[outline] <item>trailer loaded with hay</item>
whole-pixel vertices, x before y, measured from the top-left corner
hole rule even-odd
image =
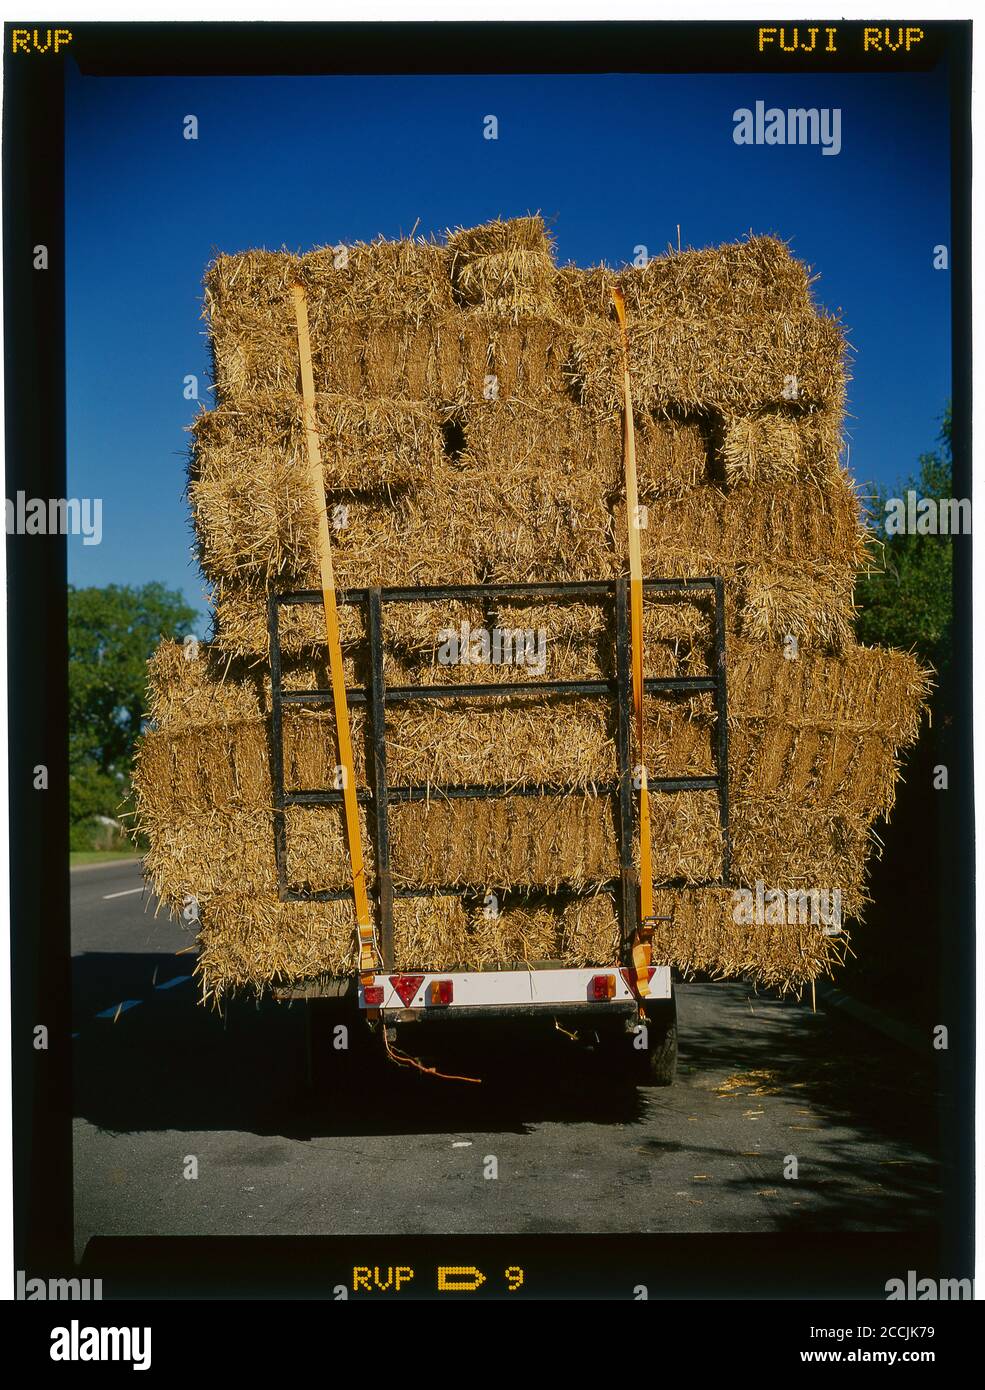
[[[706,973],[794,991],[835,970],[863,913],[876,822],[890,814],[903,751],[916,740],[930,677],[908,653],[859,646],[853,633],[853,580],[872,559],[855,489],[841,459],[847,350],[841,323],[815,306],[810,272],[769,236],[706,251],[671,252],[639,269],[558,267],[542,219],[533,216],[450,233],[443,242],[382,241],[297,255],[256,251],[218,257],[205,278],[216,404],[194,422],[188,490],[201,567],[212,588],[214,632],[208,645],[162,643],[150,667],[151,726],[141,742],[133,776],[148,875],[162,904],[198,929],[198,977],[206,1000],[249,989],[305,998],[350,994],[389,1040],[397,1027],[455,1019],[573,1019],[667,1083],[677,1050],[672,975]]]

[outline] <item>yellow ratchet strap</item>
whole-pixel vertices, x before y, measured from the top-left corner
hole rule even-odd
[[[643,581],[640,536],[640,518],[625,298],[621,288],[612,287],[611,292],[620,324],[623,362],[624,424],[624,461],[630,564],[631,652],[633,696],[640,767],[639,821],[640,839],[640,900],[639,921],[632,948],[636,993],[642,997],[649,997],[649,973],[653,927],[653,905],[649,791],[645,763],[644,726],[643,615]]]
[[[303,405],[312,501],[317,519],[319,556],[326,634],[329,651],[332,695],[336,725],[338,762],[343,774],[343,803],[346,835],[351,867],[359,947],[359,968],[362,984],[370,983],[380,960],[369,904],[359,824],[354,765],[341,645],[324,477],[320,453],[306,297],[304,287],[297,284],[292,287],[297,324]]]

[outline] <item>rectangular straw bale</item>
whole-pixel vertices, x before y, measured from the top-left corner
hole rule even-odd
[[[471,538],[454,500],[463,476],[452,468],[440,469],[432,489],[351,496],[335,492],[326,494],[337,589],[360,588],[372,585],[463,583],[477,583],[476,555],[481,547]],[[214,597],[221,643],[231,649],[258,650],[254,642],[236,640],[236,619],[249,622],[241,613],[243,597],[252,592],[254,605],[262,604],[266,626],[266,585],[321,589],[315,515],[309,499],[297,493],[297,508],[288,512],[258,511],[270,493],[251,498],[237,489],[228,507],[217,503],[206,525],[202,519],[200,498],[196,519],[200,542],[200,561],[207,578],[223,590]],[[314,630],[323,625],[316,608],[282,613],[284,620]],[[253,537],[247,565],[236,549],[245,535]],[[224,530],[232,535],[227,545],[221,541]]]
[[[561,910],[561,935],[560,956],[567,964],[579,966],[600,965],[612,965],[622,960],[620,927],[614,899],[607,892],[580,896],[565,903]]]
[[[309,304],[313,376],[316,392],[375,399],[406,399],[456,403],[481,402],[492,395],[537,398],[566,392],[575,330],[552,315],[538,312],[504,313],[492,308],[448,309],[423,318],[395,307],[385,313],[360,317],[312,317]],[[293,304],[288,286],[280,301],[262,310],[246,305],[230,308],[234,329],[213,319],[210,327],[217,400],[234,407],[260,394],[297,392],[299,364]]]
[[[731,414],[751,414],[782,401],[795,377],[798,400],[805,406],[842,405],[847,379],[843,330],[837,318],[812,312],[796,312],[779,316],[750,317],[737,314],[715,318],[655,316],[644,321],[630,319],[628,332],[634,405],[643,411],[716,409]],[[623,389],[621,338],[616,324],[598,320],[576,329],[569,373],[570,386],[575,398],[594,413],[608,414],[620,407]]]
[[[734,890],[707,888],[677,892],[657,890],[653,909],[658,916],[673,916],[673,922],[658,922],[654,935],[653,963],[673,965],[686,975],[709,974],[717,978],[745,977],[754,985],[786,991],[796,990],[823,976],[830,976],[843,961],[848,938],[844,930],[837,936],[827,935],[823,923],[795,920],[781,924],[736,921],[737,896]]]
[[[745,566],[740,569],[741,598],[738,627],[743,636],[760,643],[783,642],[792,637],[805,646],[816,646],[837,654],[852,642],[854,630],[854,573],[839,572],[827,567],[817,567],[808,576],[793,569],[774,569],[764,566]]]
[[[259,669],[234,660],[205,643],[162,640],[148,662],[147,687],[147,714],[156,727],[160,728],[256,718],[262,713],[261,698],[262,675]]]
[[[392,865],[395,882],[487,886],[556,886],[561,883],[581,884],[606,879],[618,872],[618,852],[611,799],[577,795],[565,797],[524,797],[468,802],[436,800],[391,808]]]
[[[723,422],[719,452],[726,482],[731,486],[813,482],[821,486],[837,482],[840,466],[842,413],[838,405],[805,411],[785,406],[763,411],[755,415],[728,416]]]
[[[721,874],[724,843],[721,832],[718,794],[712,791],[664,792],[650,792],[652,870],[654,882],[671,881],[694,883],[717,879]],[[634,845],[637,867],[639,846],[637,841]]]
[[[439,413],[432,404],[413,400],[360,398],[322,393],[314,398],[326,491],[360,491],[428,482],[442,454],[443,440]],[[298,392],[257,395],[246,401],[200,413],[191,427],[190,496],[194,512],[196,494],[204,487],[223,485],[227,491],[240,490],[253,495],[263,485],[289,487],[290,493],[275,492],[273,502],[278,509],[292,506],[292,494],[309,495],[308,453],[302,400]]]
[[[244,663],[269,662],[268,590],[257,583],[239,583],[221,579],[213,583],[211,595],[213,632],[211,644],[217,652]],[[325,618],[321,605],[285,605],[280,607],[278,626],[280,648],[284,656],[298,660],[316,650],[327,661]],[[347,684],[360,685],[364,679],[367,648],[361,614],[352,606],[339,607],[339,619]],[[311,587],[321,590],[312,577]]]
[[[540,216],[492,222],[479,227],[449,232],[446,244],[455,296],[462,306],[489,308],[507,314],[555,311],[554,283],[556,276],[552,243]]]
[[[566,398],[573,341],[572,329],[547,313],[504,314],[481,307],[460,315],[449,315],[433,322],[426,378],[428,394],[461,407],[514,398],[537,401]]]
[[[841,889],[845,914],[855,916],[864,901],[865,864],[870,845],[867,821],[837,803],[816,803],[802,799],[782,799],[777,796],[747,796],[736,798],[732,808],[732,868],[735,883],[753,888],[758,881],[770,887],[830,890]]]
[[[546,401],[502,397],[463,408],[458,417],[464,438],[459,464],[485,487],[495,491],[497,476],[505,462],[515,474],[527,469],[534,478],[548,468],[553,476],[583,479],[586,499],[607,498],[623,488],[622,416],[593,417],[575,403],[562,398]],[[711,421],[699,418],[665,418],[639,411],[636,421],[637,474],[640,496],[677,494],[708,481],[713,446]]]
[[[184,727],[183,731],[150,730],[140,740],[134,765],[133,779],[138,811],[173,817],[186,809],[205,812],[216,809],[269,807],[271,800],[265,724],[258,720]]]
[[[151,841],[144,868],[159,898],[173,912],[179,912],[188,894],[204,901],[222,893],[248,893],[269,899],[278,897],[272,809],[228,809],[157,814],[141,812],[140,822]],[[340,806],[315,807],[289,807],[285,813],[287,829],[287,882],[323,892],[351,887],[351,873]],[[364,809],[360,808],[363,849],[370,873],[373,862]]]
[[[575,324],[611,317],[611,286],[620,285],[625,295],[629,314],[634,317],[669,314],[683,319],[740,313],[754,317],[809,312],[813,307],[811,288],[816,279],[809,267],[792,257],[786,244],[770,236],[750,237],[745,241],[701,250],[669,251],[649,258],[644,266],[629,266],[617,271],[601,265],[585,269],[569,265],[559,269],[556,293],[561,312]]]
[[[555,961],[559,958],[561,928],[560,916],[556,907],[549,902],[513,903],[497,908],[492,904],[473,907],[469,914],[470,963],[473,968],[501,964],[513,969],[533,966],[537,962]]]
[[[783,315],[809,313],[814,308],[810,288],[815,279],[809,267],[792,256],[786,243],[769,236],[751,236],[746,240],[701,250],[687,249],[650,257],[644,267],[626,267],[617,278],[626,296],[628,314],[644,319],[654,315],[672,315],[683,319],[731,315],[760,319]]]
[[[838,483],[823,490],[807,483],[778,487],[746,488],[728,492],[713,486],[695,489],[683,498],[652,499],[642,520],[641,541],[645,562],[654,554],[663,558],[699,556],[708,573],[719,573],[727,566],[784,564],[793,567],[804,562],[852,573],[867,558],[867,533],[862,525],[857,492],[845,476]],[[620,555],[626,551],[624,507],[617,512],[616,535]]]
[[[610,597],[606,604],[588,601],[541,603],[495,600],[483,605],[472,600],[387,605],[382,616],[386,646],[402,654],[408,684],[459,684],[534,679],[611,679],[616,673]],[[644,602],[644,661],[647,677],[706,673],[712,641],[712,605],[706,593],[695,590],[688,594],[646,594]]]
[[[573,964],[579,951],[608,949],[608,942],[592,941],[593,921],[598,914],[580,904],[593,901],[578,899],[567,907],[567,898],[539,898],[528,902],[511,900],[502,903],[494,896],[465,903],[458,897],[421,895],[394,899],[394,952],[396,967],[403,970],[481,969],[486,967],[523,968],[544,961],[562,960]],[[614,953],[603,958],[612,964],[617,959]]]
[[[775,722],[787,721],[834,726],[863,733],[881,733],[889,742],[906,747],[916,739],[922,716],[922,707],[931,686],[930,676],[911,653],[852,644],[838,659],[808,652],[790,660],[781,652],[733,637],[728,644],[729,709],[733,714]]]
[[[558,316],[574,328],[590,323],[610,320],[614,314],[611,288],[618,283],[618,272],[605,265],[597,265],[585,268],[569,263],[558,268],[555,279],[554,292]]]
[[[252,989],[258,991],[272,984],[290,984],[322,976],[344,976],[356,967],[355,920],[352,902],[282,902],[256,894],[218,893],[202,905],[196,975],[204,999],[219,1003],[226,994]]]
[[[388,239],[382,236],[369,243],[360,242],[317,248],[300,259],[300,281],[304,284],[309,304],[309,316],[316,326],[342,318],[378,317],[396,311],[422,320],[451,308],[453,301],[450,276],[450,256],[445,246],[420,238]]]
[[[674,920],[657,923],[653,941],[653,964],[673,966],[687,976],[706,973],[719,978],[745,977],[753,984],[787,991],[796,990],[822,976],[829,975],[842,962],[849,938],[844,929],[836,936],[827,935],[823,921],[799,920],[800,902],[787,924],[747,923],[735,920],[738,896],[731,888],[658,889],[654,896],[654,914]],[[620,959],[620,932],[615,902],[611,895],[604,893],[575,900],[563,909],[564,959],[574,965],[611,965]]]
[[[647,696],[644,701],[645,735],[645,763],[649,778],[658,778],[714,775],[716,719],[713,696],[709,691],[690,696],[681,695]],[[632,741],[633,757],[637,759],[635,727]]]
[[[248,488],[240,477],[190,485],[202,572],[214,583],[224,580],[261,587],[273,582],[320,588],[316,512],[298,465],[277,460]],[[466,540],[455,517],[437,502],[451,503],[461,475],[440,465],[428,489],[390,489],[353,494],[340,489],[325,492],[338,588],[393,582],[398,575],[406,583],[437,582],[434,576],[455,573],[471,577],[475,572],[467,555],[455,552]],[[443,553],[442,544],[449,543],[450,553]]]
[[[205,316],[209,327],[215,387],[220,401],[230,402],[263,390],[288,391],[296,389],[298,367],[296,330],[291,285],[305,283],[316,381],[320,390],[347,390],[330,371],[333,354],[324,352],[339,324],[358,325],[363,334],[376,319],[401,317],[409,326],[453,306],[446,254],[442,248],[420,241],[378,241],[370,244],[321,248],[302,258],[283,252],[250,251],[236,256],[220,255],[205,274]]]
[[[409,704],[392,706],[386,715],[388,776],[393,784],[422,783],[482,784],[507,786],[519,783],[572,783],[582,785],[614,777],[616,765],[612,715],[603,700],[586,698],[553,701],[513,699],[508,705],[482,700],[457,700],[439,705]]]

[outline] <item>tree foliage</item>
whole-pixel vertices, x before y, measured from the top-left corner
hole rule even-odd
[[[914,650],[943,676],[949,669],[953,623],[952,569],[953,563],[952,537],[944,535],[903,533],[889,536],[885,534],[886,504],[891,496],[904,498],[911,489],[921,498],[944,499],[953,496],[952,417],[949,405],[942,418],[938,449],[919,456],[917,475],[908,477],[892,491],[877,487],[869,504],[869,522],[882,542],[879,568],[859,578],[855,590],[859,611],[857,629],[861,642]]]
[[[162,638],[182,638],[191,632],[197,615],[180,593],[154,581],[139,588],[112,585],[101,588],[68,589],[70,803],[73,826],[97,815],[114,816],[128,790],[129,766],[135,742],[146,717],[146,662]]]

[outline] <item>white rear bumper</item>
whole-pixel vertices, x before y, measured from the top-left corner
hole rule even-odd
[[[634,996],[621,967],[609,966],[591,968],[464,972],[410,972],[374,975],[373,986],[382,990],[382,1003],[367,1003],[364,985],[359,985],[359,1007],[401,1011],[420,1010],[438,1014],[470,1009],[522,1008],[555,1010],[559,1007],[591,1006],[598,1008],[633,1005]],[[649,1000],[671,999],[670,967],[653,967],[649,983]],[[614,976],[614,990],[611,998],[600,1000],[593,996],[592,981],[600,976]],[[439,981],[452,982],[453,997],[450,1004],[433,1003],[430,985]],[[394,981],[403,984],[404,998],[398,990]]]

